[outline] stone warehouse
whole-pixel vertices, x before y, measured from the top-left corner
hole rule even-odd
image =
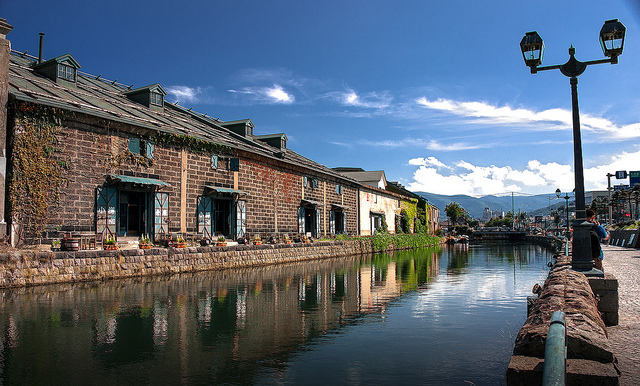
[[[157,239],[178,233],[232,239],[251,237],[257,234],[310,234],[314,237],[328,237],[338,234],[358,234],[358,182],[288,149],[286,134],[254,135],[254,124],[250,119],[224,122],[165,101],[166,92],[160,84],[134,88],[81,72],[79,63],[70,53],[47,60],[11,51],[9,41],[4,38],[12,27],[0,18],[0,106],[0,141],[3,171],[0,202],[7,202],[0,215],[13,243],[42,235],[64,232],[89,232],[106,236],[137,237],[144,235]]]

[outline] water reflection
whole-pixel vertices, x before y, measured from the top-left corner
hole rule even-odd
[[[442,312],[456,301],[438,301],[438,294],[457,293],[445,284],[452,278],[475,281],[468,273],[475,265],[504,261],[527,265],[532,258],[507,247],[475,261],[472,248],[462,249],[431,249],[255,268],[172,276],[8,290],[0,292],[0,324],[4,329],[0,347],[0,381],[4,384],[111,384],[118,383],[171,384],[254,383],[259,379],[289,379],[295,358],[311,349],[309,343],[349,333],[345,326],[357,326],[369,315],[380,315],[407,293],[430,294],[422,304],[413,305],[414,317],[439,312],[433,319],[442,319]],[[496,290],[503,279],[490,276],[482,281],[487,288]],[[415,339],[410,332],[398,337],[398,344]],[[312,383],[317,374],[296,381]],[[487,296],[474,287],[480,301]],[[368,358],[361,356],[361,365],[365,369]]]
[[[267,267],[156,278],[144,278],[98,283],[51,286],[1,291],[0,322],[5,332],[0,347],[1,378],[4,384],[23,383],[57,383],[70,373],[75,374],[70,379],[81,381],[91,379],[93,384],[136,379],[164,383],[191,383],[250,382],[257,369],[263,366],[283,369],[291,352],[312,339],[354,321],[362,315],[381,310],[386,302],[428,281],[435,272],[433,260],[437,255],[435,250],[428,253],[408,254],[399,259],[389,255],[339,259]]]

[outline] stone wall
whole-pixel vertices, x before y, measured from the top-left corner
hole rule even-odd
[[[561,310],[566,314],[567,357],[567,385],[618,385],[618,374],[614,365],[615,359],[607,335],[605,324],[599,312],[597,299],[592,290],[588,279],[581,273],[571,269],[569,257],[559,256],[543,287],[538,300],[534,304],[524,325],[517,336],[514,351],[507,372],[507,384],[512,385],[541,385],[544,362],[545,343],[551,316],[554,311]]]
[[[155,248],[146,250],[138,249],[111,251],[41,252],[17,251],[0,253],[0,288],[31,286],[58,283],[68,283],[145,276],[162,275],[240,267],[247,267],[346,256],[373,252],[370,240],[356,240],[352,241],[327,241],[308,244],[283,244],[255,246],[251,245],[242,245],[223,247]]]

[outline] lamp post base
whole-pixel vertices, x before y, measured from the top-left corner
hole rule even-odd
[[[584,271],[576,269],[574,269],[574,270],[583,274],[588,277],[604,277],[604,272],[595,268],[593,268],[587,271]]]
[[[573,231],[572,254],[572,269],[586,274],[592,271],[599,271],[603,276],[602,271],[594,269],[594,265],[591,246],[591,236],[590,231],[593,224],[583,219],[576,219],[573,224],[574,233]]]

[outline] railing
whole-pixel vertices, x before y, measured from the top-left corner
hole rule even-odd
[[[544,365],[542,386],[558,385],[565,385],[566,371],[566,358],[567,354],[566,341],[565,314],[561,311],[556,311],[552,314],[548,333],[545,344],[545,360]]]

